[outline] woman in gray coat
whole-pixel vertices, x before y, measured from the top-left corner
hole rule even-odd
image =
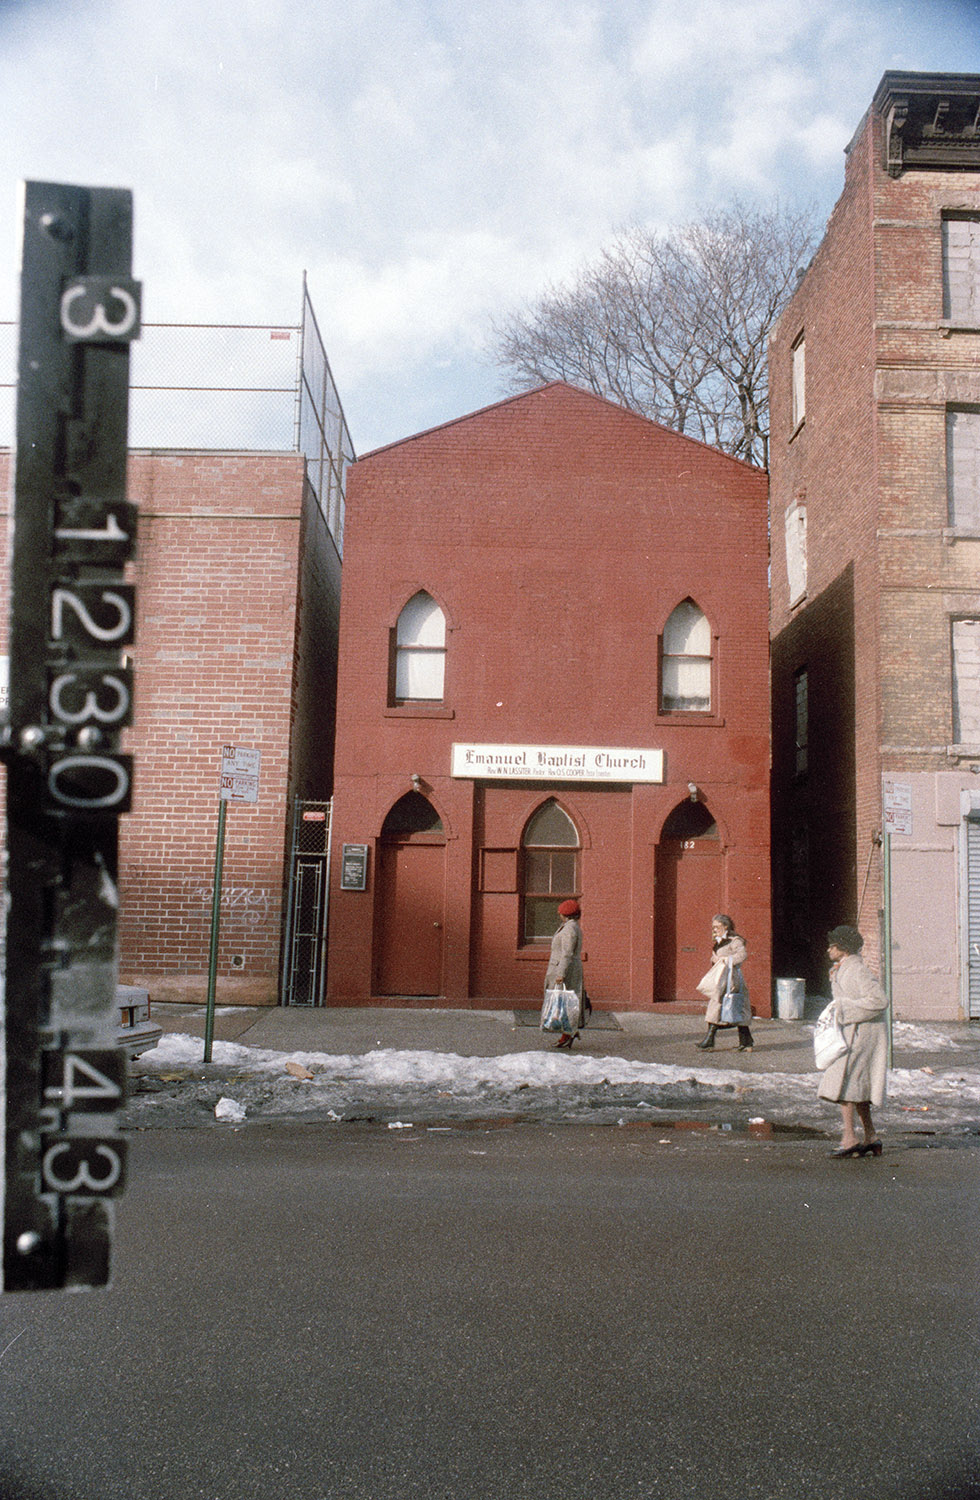
[[[718,1029],[728,1029],[735,1023],[738,1027],[738,1051],[752,1051],[753,1039],[749,1024],[751,1013],[748,989],[740,969],[747,957],[747,949],[743,938],[736,933],[733,919],[728,914],[716,914],[712,919],[712,966],[696,987],[709,1001],[705,1015],[707,1030],[705,1036],[697,1045],[700,1050],[713,1049]],[[728,987],[730,976],[735,988],[742,988],[744,1023],[722,1022],[721,1015],[722,1001]]]
[[[581,956],[582,930],[578,920],[581,914],[579,903],[573,898],[559,904],[558,913],[561,923],[552,940],[550,957],[545,979],[545,991],[559,986],[574,991],[578,997],[579,1027],[585,1025],[584,975]],[[577,1028],[573,1033],[562,1032],[556,1046],[571,1048],[581,1031]]]
[[[843,1125],[840,1147],[831,1154],[835,1157],[880,1156],[883,1149],[874,1129],[871,1108],[884,1102],[887,1070],[887,998],[878,980],[858,956],[864,940],[855,928],[842,924],[827,934],[832,995],[849,1049],[822,1073],[817,1096],[840,1104]],[[865,1140],[860,1142],[856,1133],[856,1118],[860,1120]]]

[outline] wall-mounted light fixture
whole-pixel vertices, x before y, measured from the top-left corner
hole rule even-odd
[[[411,778],[411,783],[413,788],[416,792],[420,792],[422,783],[420,775],[417,773],[412,773]]]
[[[696,783],[692,781],[688,781],[688,793],[691,801],[695,803],[698,799],[698,788]]]

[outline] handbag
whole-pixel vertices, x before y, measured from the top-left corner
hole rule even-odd
[[[542,1008],[540,1029],[547,1032],[573,1033],[581,1028],[579,998],[575,991],[560,986],[546,991]]]
[[[722,997],[720,1013],[720,1025],[746,1025],[749,1018],[746,1014],[746,997],[741,974],[734,966],[733,959],[728,959],[728,973],[726,989]]]
[[[850,1049],[839,1020],[835,1001],[831,1002],[821,1013],[814,1026],[813,1042],[816,1068],[821,1071],[825,1070],[835,1061]]]

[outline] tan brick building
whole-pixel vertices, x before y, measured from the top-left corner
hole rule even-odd
[[[136,590],[135,715],[124,746],[135,756],[133,810],[119,821],[119,978],[147,988],[154,1000],[204,1001],[207,991],[222,746],[233,745],[260,751],[259,800],[227,811],[216,990],[219,1003],[275,1004],[283,992],[285,934],[300,979],[290,998],[305,1004],[320,993],[325,902],[327,803],[332,787],[345,469],[354,454],[305,289],[302,325],[209,330],[157,324],[145,330],[132,393],[127,493],[139,511],[138,553],[131,574]],[[0,653],[6,650],[6,526],[0,532]],[[213,350],[237,339],[241,372],[220,365]],[[297,859],[295,831],[304,815],[311,818],[304,862]],[[10,453],[0,448],[0,497],[10,495]],[[303,909],[303,932],[288,923],[296,891]],[[175,378],[192,379],[202,366],[206,387],[173,387]],[[270,342],[276,363],[269,378]]]
[[[859,923],[870,961],[881,964],[889,921],[895,1014],[909,1018],[980,1016],[980,315],[980,76],[886,73],[847,151],[844,189],[821,244],[771,339],[772,642],[774,802],[774,943],[777,972],[804,975],[812,988],[826,987],[825,930],[840,920]],[[882,834],[888,809],[892,895],[888,903]]]

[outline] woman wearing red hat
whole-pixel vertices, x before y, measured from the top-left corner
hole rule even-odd
[[[578,998],[579,1026],[573,1033],[562,1032],[556,1046],[571,1048],[580,1033],[580,1029],[585,1023],[586,1002],[584,998],[584,977],[581,957],[582,931],[578,920],[582,911],[577,900],[571,899],[561,903],[557,909],[561,923],[552,940],[550,957],[545,979],[545,991],[560,986],[574,991]]]

